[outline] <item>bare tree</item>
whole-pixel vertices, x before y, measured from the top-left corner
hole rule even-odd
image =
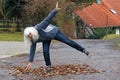
[[[4,13],[2,2],[1,0],[0,1],[0,11],[4,19],[6,20],[6,15]]]
[[[29,20],[29,21],[37,23],[44,19],[44,17],[46,17],[51,10],[55,8],[55,5],[57,1],[55,0],[27,0],[25,1],[29,4],[25,5],[25,6],[23,10],[23,16],[24,20]],[[72,4],[67,1],[69,0],[58,0],[59,4],[59,5],[61,9],[56,16],[53,21],[53,23],[57,25],[61,30],[61,31],[67,35],[68,36],[73,38],[75,37],[74,32],[75,34],[75,28],[76,26],[74,21],[70,15],[72,14],[72,8],[73,10],[76,6],[74,8],[69,5]]]
[[[23,18],[27,18],[26,19],[31,21],[38,22],[42,20],[48,13],[49,12],[51,7],[50,5],[51,1],[50,3],[51,0],[26,0],[27,3],[23,9]]]

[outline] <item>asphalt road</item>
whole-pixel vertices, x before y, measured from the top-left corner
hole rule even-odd
[[[31,75],[24,75],[17,77],[10,75],[10,73],[14,71],[9,68],[11,66],[26,66],[26,64],[28,60],[28,52],[26,52],[26,54],[19,56],[10,57],[2,58],[0,60],[0,80],[120,80],[120,50],[116,47],[112,41],[104,40],[74,40],[83,46],[88,50],[89,50],[90,54],[91,55],[87,56],[84,54],[72,48],[67,45],[60,42],[53,43],[51,46],[51,51],[50,49],[51,55],[50,53],[51,57],[52,65],[56,65],[71,64],[88,64],[90,67],[101,70],[103,70],[106,72],[92,74],[82,75],[69,74],[65,76],[56,76],[44,78],[38,77]],[[42,50],[38,50],[36,53],[34,62],[32,67],[35,68],[37,68],[41,66],[45,66],[44,60],[43,57]],[[17,50],[16,48],[24,50],[22,48],[18,47],[19,46],[18,43],[15,44],[18,46],[17,47],[13,48]],[[11,46],[15,43],[13,42]],[[10,46],[6,44],[7,47]],[[13,53],[15,52],[10,52]]]

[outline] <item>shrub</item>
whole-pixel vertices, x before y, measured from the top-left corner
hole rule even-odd
[[[97,39],[101,39],[108,34],[114,34],[115,32],[116,31],[112,28],[96,28],[98,29],[94,29],[93,33],[95,34],[88,37],[88,38]]]

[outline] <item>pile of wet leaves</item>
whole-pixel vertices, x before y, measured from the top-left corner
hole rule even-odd
[[[89,65],[85,64],[81,65],[77,65],[68,64],[64,65],[56,65],[51,67],[51,71],[47,72],[49,71],[46,71],[46,67],[40,67],[33,69],[31,68],[26,71],[25,72],[25,67],[21,67],[17,66],[13,67],[14,71],[12,74],[11,72],[12,76],[19,76],[23,74],[31,75],[35,75],[43,77],[48,77],[53,76],[60,75],[64,76],[68,74],[79,74],[77,75],[81,74],[85,74],[84,75],[88,74],[99,73],[104,72],[102,70],[98,70],[93,68],[90,68]]]

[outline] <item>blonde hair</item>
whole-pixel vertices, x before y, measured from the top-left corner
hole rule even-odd
[[[27,27],[26,29],[25,27],[24,34],[24,40],[25,44],[31,45],[33,40],[34,43],[35,42],[39,39],[39,35],[37,29],[36,31],[35,27]],[[31,32],[32,36],[32,42],[31,40],[28,36]]]

